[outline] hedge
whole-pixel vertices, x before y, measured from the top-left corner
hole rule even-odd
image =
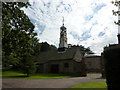
[[[112,90],[114,88],[119,88],[120,82],[120,45],[116,45],[118,46],[110,46],[104,49],[104,54],[103,52],[105,64],[106,78],[107,82],[108,90]]]

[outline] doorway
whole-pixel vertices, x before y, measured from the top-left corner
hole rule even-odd
[[[59,73],[59,64],[52,64],[51,67],[51,73]]]

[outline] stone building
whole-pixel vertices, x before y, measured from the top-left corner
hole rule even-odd
[[[63,24],[60,28],[60,41],[58,50],[53,50],[42,52],[40,52],[39,56],[38,56],[36,65],[38,66],[37,70],[39,71],[37,72],[46,73],[66,73],[77,74],[82,76],[86,76],[86,69],[88,73],[89,72],[99,72],[101,71],[100,64],[100,58],[99,56],[89,57],[84,57],[80,50],[80,47],[78,46],[71,46],[67,44],[67,29],[64,25],[64,18],[63,20]]]
[[[81,53],[79,49],[79,47],[75,46],[77,47],[72,47],[63,52],[59,52],[58,50],[53,50],[45,52],[41,52],[38,58],[38,63],[36,64],[40,67],[38,67],[38,72],[47,73],[65,73],[78,74],[82,76],[84,75],[85,76],[86,74],[85,63],[83,59],[83,55]]]
[[[92,54],[90,55],[88,55],[84,56],[84,57],[86,68],[87,73],[101,73],[102,69],[102,63],[101,56],[96,55]]]

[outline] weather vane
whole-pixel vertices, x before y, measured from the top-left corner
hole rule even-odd
[[[63,27],[64,25],[64,15],[63,18],[63,22],[62,20],[63,23]]]

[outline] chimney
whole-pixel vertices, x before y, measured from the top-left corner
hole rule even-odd
[[[118,39],[118,44],[120,44],[120,34],[117,35]]]

